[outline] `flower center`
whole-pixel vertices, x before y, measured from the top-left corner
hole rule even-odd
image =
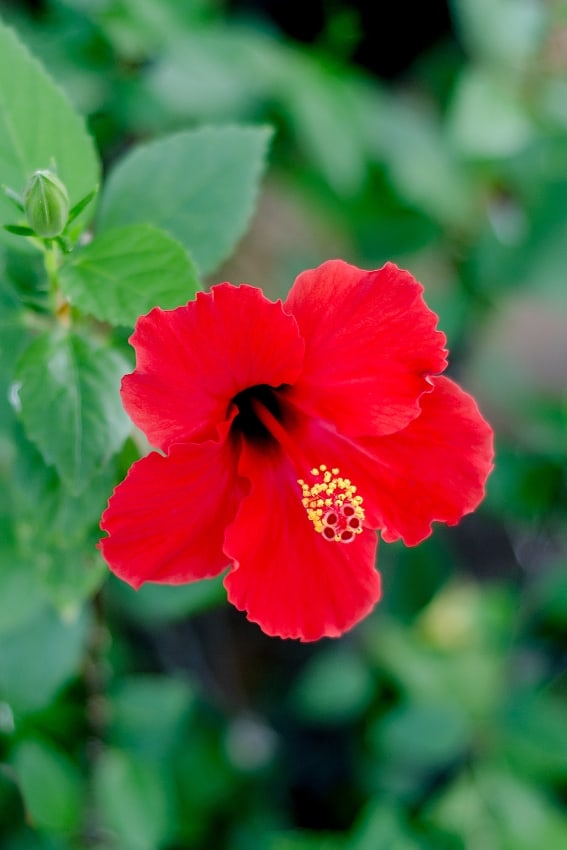
[[[246,439],[256,443],[268,442],[274,439],[272,433],[258,414],[258,410],[267,410],[271,417],[279,422],[281,418],[281,410],[277,392],[283,388],[277,388],[264,384],[250,387],[237,394],[232,400],[233,404],[237,407],[238,413],[233,422],[233,429],[243,434]]]
[[[365,514],[362,504],[363,500],[361,496],[356,495],[356,488],[349,479],[341,476],[338,468],[329,469],[322,463],[318,468],[311,469],[310,474],[315,481],[311,485],[300,478],[297,482],[302,490],[302,503],[309,519],[313,524],[316,531],[322,535],[325,540],[334,542],[351,543],[362,533]]]

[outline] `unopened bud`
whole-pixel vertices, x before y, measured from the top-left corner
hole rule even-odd
[[[24,208],[29,224],[38,236],[45,238],[55,237],[63,231],[68,219],[70,202],[67,190],[61,180],[52,172],[48,170],[36,170],[29,181],[24,194]]]

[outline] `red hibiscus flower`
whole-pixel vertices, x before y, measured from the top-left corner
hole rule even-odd
[[[364,271],[337,259],[298,276],[284,304],[268,300],[258,288],[221,283],[183,307],[168,311],[156,308],[138,320],[131,342],[137,354],[136,370],[123,378],[122,399],[131,419],[164,454],[153,452],[133,465],[126,479],[115,489],[100,525],[108,534],[99,545],[113,572],[136,588],[146,581],[179,584],[217,575],[230,566],[224,582],[230,601],[268,634],[309,640],[338,636],[368,614],[380,597],[380,577],[375,568],[377,529],[388,543],[400,539],[413,546],[430,535],[433,520],[453,525],[480,503],[492,464],[492,433],[472,398],[441,373],[446,366],[445,336],[436,329],[437,316],[423,302],[421,284],[391,263],[376,271]]]

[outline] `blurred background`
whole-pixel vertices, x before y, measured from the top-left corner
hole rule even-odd
[[[145,587],[137,593],[109,576],[94,554],[98,517],[111,489],[133,458],[128,452],[81,497],[81,524],[50,478],[30,461],[4,469],[0,505],[0,845],[3,850],[527,850],[567,848],[567,484],[567,4],[561,0],[472,0],[378,3],[188,0],[1,0],[0,11],[87,118],[107,167],[135,143],[182,127],[231,122],[270,123],[277,129],[256,216],[233,258],[209,280],[259,285],[272,297],[284,296],[298,271],[337,256],[371,269],[391,259],[419,277],[449,339],[452,375],[474,394],[497,433],[497,462],[483,506],[454,529],[440,528],[415,550],[382,543],[379,553],[385,596],[373,615],[341,640],[307,645],[267,638],[227,603],[217,580],[179,588]],[[16,353],[1,320],[13,307],[0,290],[0,382],[5,400]],[[3,277],[24,292],[29,282],[16,254],[1,257]],[[13,549],[13,525],[38,543],[25,564]],[[0,401],[0,431],[16,428],[8,401]]]

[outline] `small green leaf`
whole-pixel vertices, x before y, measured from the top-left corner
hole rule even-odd
[[[0,187],[6,196],[14,205],[19,211],[23,213],[24,209],[23,198],[19,194],[9,187],[3,185]]]
[[[76,113],[60,90],[37,61],[20,42],[13,31],[0,22],[0,140],[0,172],[3,182],[17,191],[23,190],[34,171],[55,165],[60,178],[66,185],[73,205],[98,183],[99,172],[98,157],[92,140],[87,131],[83,119]],[[0,221],[5,221],[11,215],[14,196],[10,199],[0,192]],[[8,235],[0,239],[12,239]]]
[[[29,820],[33,826],[63,833],[76,829],[81,822],[83,797],[81,777],[73,763],[62,753],[44,741],[28,739],[19,744],[13,756],[14,768],[19,781]]]
[[[8,225],[3,225],[3,229],[12,234],[22,236],[35,236],[35,231],[29,227],[25,226],[18,225],[14,225],[6,224]]]
[[[71,208],[68,215],[67,224],[70,224],[74,219],[78,217],[83,210],[88,206],[97,194],[99,188],[98,185]]]
[[[62,268],[60,277],[61,285],[70,302],[83,311],[114,324],[132,325],[138,316],[147,312],[154,306],[170,309],[185,303],[193,297],[199,285],[196,271],[183,246],[167,233],[147,224],[135,224],[103,232],[89,245],[72,255]]]
[[[271,131],[269,127],[229,127],[208,127],[178,133],[137,148],[120,162],[111,174],[102,194],[98,223],[101,230],[139,222],[151,223],[167,231],[184,245],[203,274],[211,272],[228,256],[243,233],[252,215]]]
[[[119,386],[121,377],[129,367],[118,353],[72,333],[58,330],[44,333],[25,351],[17,366],[16,376],[21,416],[28,437],[37,446],[47,463],[53,465],[70,488],[78,493],[120,447],[126,438],[131,426],[120,401]]]

